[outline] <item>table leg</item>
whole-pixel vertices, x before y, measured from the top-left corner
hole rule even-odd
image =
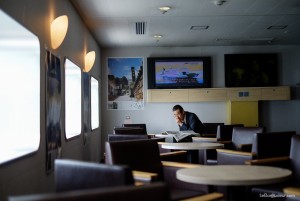
[[[202,162],[200,161],[199,160],[199,151],[197,150],[188,150],[187,153],[187,159],[189,163],[193,163],[198,164]]]

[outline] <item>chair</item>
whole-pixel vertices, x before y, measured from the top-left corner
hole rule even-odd
[[[148,135],[145,132],[144,128],[134,127],[114,127],[113,132],[113,134],[124,134],[131,135],[129,134],[134,135]]]
[[[170,201],[170,197],[169,190],[168,186],[164,183],[157,182],[150,185],[140,186],[137,187],[133,186],[124,186],[107,188],[95,189],[81,190],[69,192],[59,193],[50,193],[30,195],[12,196],[8,196],[8,201],[76,201],[111,201],[148,201]],[[205,195],[194,198],[182,200],[183,201],[214,201],[222,199],[223,195],[220,193],[213,193]]]
[[[138,135],[128,134],[130,135],[124,134],[108,134],[108,140],[109,142],[114,141],[119,141],[132,140],[136,140],[140,139],[144,140],[150,138],[146,135],[140,135],[136,134]]]
[[[147,133],[146,124],[124,124],[121,126],[126,127],[132,127],[136,128],[134,127],[139,128],[141,128],[145,131],[143,131],[146,135]]]
[[[265,194],[273,194],[279,196],[277,197],[282,196],[281,199],[275,199],[278,200],[285,200],[286,196],[285,193],[288,194],[292,194],[296,195],[296,194],[300,193],[300,135],[293,135],[292,137],[289,157],[279,157],[256,160],[250,161],[249,160],[248,164],[253,165],[268,165],[276,163],[281,163],[282,165],[280,166],[287,166],[293,173],[293,174],[289,181],[280,184],[268,185],[270,186],[256,187],[252,188],[252,192],[251,194],[252,200],[261,200],[263,199],[259,196]],[[289,200],[299,200],[299,196],[297,199],[297,197],[295,198],[289,198]]]
[[[248,159],[249,158],[245,158],[245,155],[241,153],[239,159],[238,157],[236,158],[232,157],[232,154],[237,152],[233,152],[230,150],[249,152],[247,153],[251,152],[254,136],[254,134],[258,133],[262,133],[265,129],[262,127],[234,127],[233,129],[232,140],[229,144],[228,142],[227,145],[224,149],[217,149],[217,163],[222,165],[227,164],[244,164],[244,161]]]
[[[127,200],[134,201],[142,201],[140,200],[147,201],[169,201],[170,199],[168,187],[163,183],[157,183],[149,185],[141,186],[135,187],[137,186],[122,186],[106,188],[101,188],[84,190],[80,190],[61,193],[53,193],[32,195],[18,196],[10,196],[7,201],[75,201],[73,200],[80,201],[97,201],[101,200],[110,201],[129,201]]]
[[[224,123],[203,123],[203,125],[204,125],[206,129],[206,133],[201,135],[203,137],[216,137],[217,132],[219,124],[220,125],[224,125]]]
[[[226,149],[227,147],[228,149],[228,144],[232,143],[231,142],[233,130],[236,127],[243,127],[243,124],[224,125],[220,124],[217,127],[217,131],[216,138],[195,137],[191,138],[193,139],[193,142],[215,142],[224,143]],[[204,161],[204,164],[212,165],[216,165],[217,163],[217,154],[216,150],[212,150],[200,150],[199,153],[199,161]]]
[[[86,162],[64,159],[55,159],[55,182],[56,192],[63,192],[67,191],[87,189],[104,187],[108,187],[126,185],[133,185],[134,183],[133,177],[131,169],[127,166],[123,165],[111,165],[94,163],[90,162]]]
[[[290,132],[289,131],[285,132],[280,132],[258,133],[254,133],[252,147],[251,152],[240,151],[236,151],[218,150],[218,164],[245,164],[246,161],[250,160],[267,158],[271,157],[275,157],[288,156],[290,151],[291,138],[295,133],[294,131]]]
[[[176,177],[176,171],[181,168],[184,167],[196,167],[199,165],[192,164],[168,162],[161,162],[158,145],[157,146],[157,142],[150,139],[150,140],[123,141],[121,142],[106,142],[105,150],[106,154],[106,164],[125,164],[135,170],[146,172],[155,173],[156,174],[155,178],[158,181],[165,181],[170,186],[171,192],[171,199],[176,200],[193,197],[207,192],[208,190],[206,185],[191,184],[179,181]],[[179,163],[182,166],[182,167],[177,167]],[[150,180],[155,180],[151,178],[150,178]]]
[[[232,139],[233,129],[233,128],[238,127],[244,127],[244,125],[242,124],[234,124],[230,125],[219,125],[217,128],[217,135],[216,137],[218,141],[230,141]]]

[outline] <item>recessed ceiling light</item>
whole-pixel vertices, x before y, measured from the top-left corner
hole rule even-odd
[[[206,30],[210,27],[206,25],[207,26],[191,26],[190,30]]]
[[[286,25],[280,25],[278,26],[271,26],[266,29],[272,30],[275,30],[284,29],[288,26]]]
[[[163,7],[159,7],[159,9],[162,13],[163,14],[164,14],[172,8],[168,6],[161,6]]]
[[[155,39],[159,39],[162,38],[162,35],[159,35],[157,34],[153,36]]]

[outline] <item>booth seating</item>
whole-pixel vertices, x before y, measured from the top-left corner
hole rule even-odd
[[[55,173],[54,171],[55,178],[55,182],[56,192],[61,192],[77,190],[90,189],[94,188],[118,186],[127,185],[133,185],[134,181],[132,171],[128,166],[122,165],[113,165],[101,164],[90,162],[77,161],[73,160],[63,159],[55,159]]]
[[[289,157],[278,157],[263,159],[249,161],[248,164],[253,165],[270,165],[282,163],[280,166],[284,166],[289,168],[293,173],[293,174],[289,181],[283,183],[265,186],[260,186],[252,188],[252,193],[251,200],[255,201],[258,200],[274,200],[278,201],[293,200],[300,200],[300,135],[293,135],[292,137]],[[262,197],[263,194],[270,195],[276,195],[276,199],[269,197]],[[290,197],[288,198],[285,194],[295,195],[295,198]]]
[[[176,171],[181,168],[186,167],[198,167],[198,165],[192,164],[181,163],[167,162],[161,162],[159,150],[157,142],[150,139],[150,140],[123,141],[121,142],[106,142],[105,148],[106,156],[106,163],[115,165],[124,164],[130,166],[134,170],[152,173],[152,175],[148,177],[134,177],[140,181],[164,181],[170,186],[171,194],[171,200],[178,200],[192,197],[196,196],[201,195],[208,192],[208,187],[205,185],[191,184],[180,181],[176,178]]]
[[[290,151],[291,137],[296,133],[293,131],[288,131],[284,132],[272,132],[258,133],[254,133],[252,137],[252,147],[250,152],[246,152],[242,150],[217,150],[218,154],[218,164],[245,164],[246,160],[261,159],[271,157],[275,157],[288,156]]]

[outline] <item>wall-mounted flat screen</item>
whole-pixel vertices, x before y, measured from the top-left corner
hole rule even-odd
[[[257,87],[278,86],[278,58],[277,54],[273,53],[267,54],[224,54],[225,66],[225,87]]]
[[[180,57],[178,58],[148,58],[148,88],[155,88],[159,89],[170,88],[168,89],[175,88],[193,88],[210,87],[210,57],[192,57],[184,58]]]

